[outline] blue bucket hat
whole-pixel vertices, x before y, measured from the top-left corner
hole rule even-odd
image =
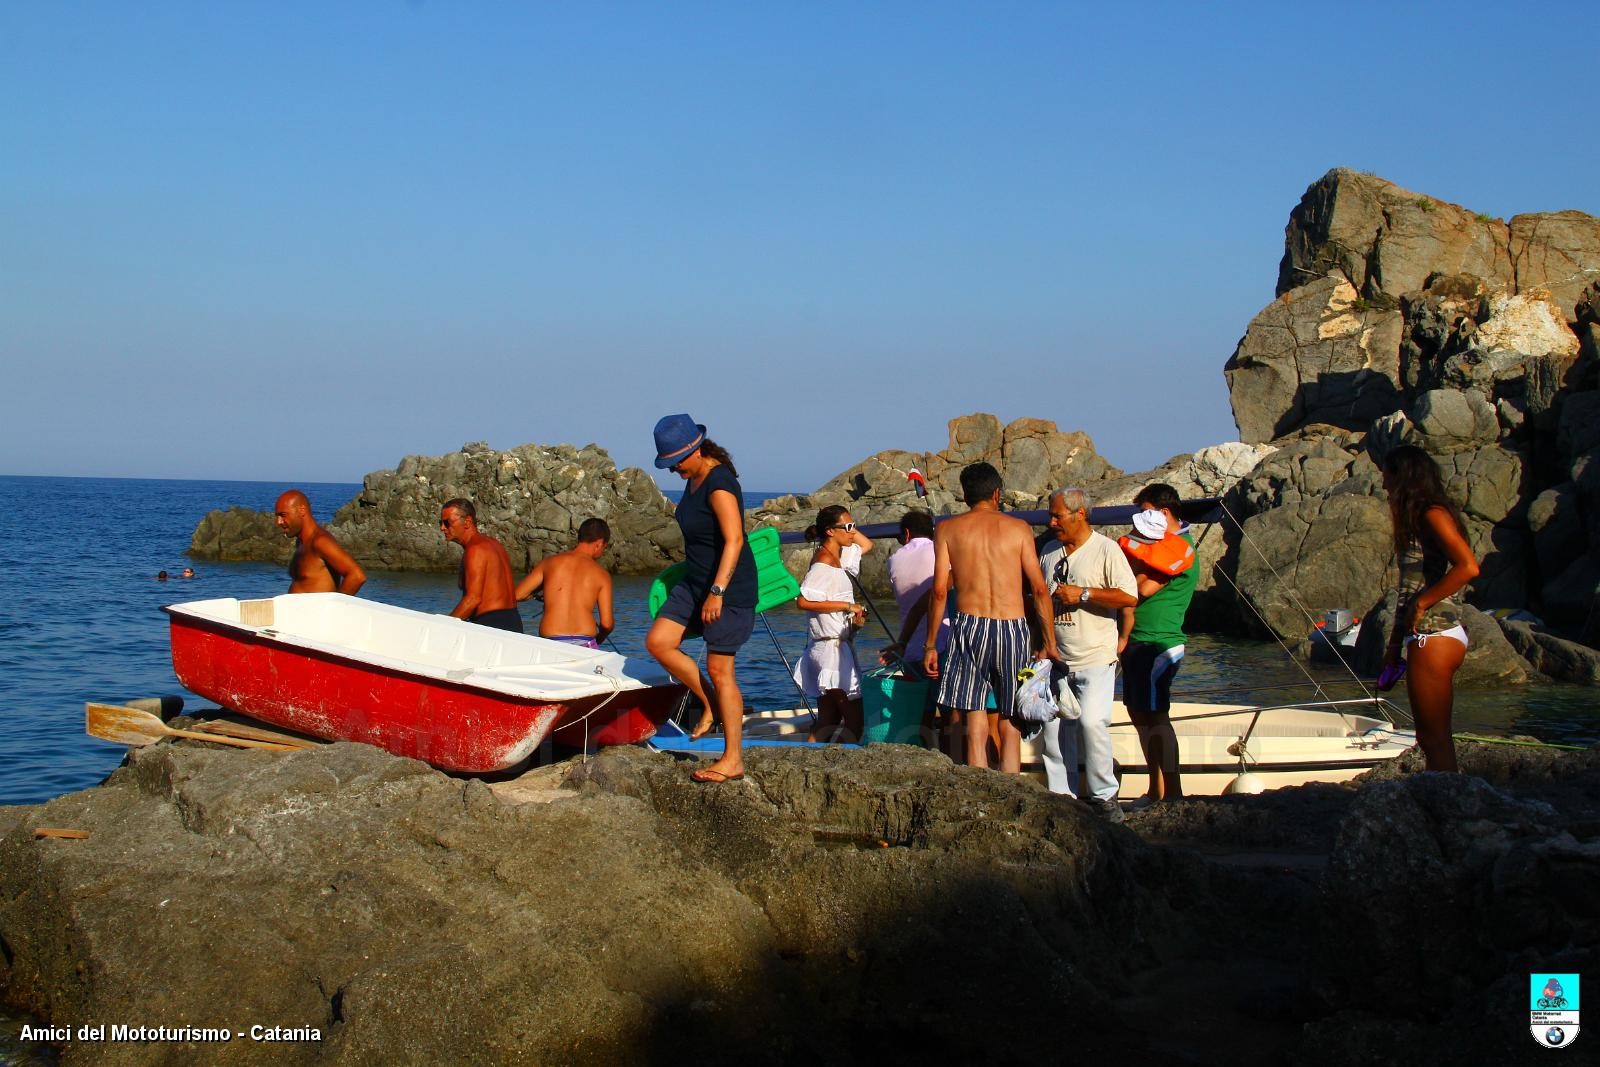
[[[705,439],[706,427],[696,423],[686,412],[663,417],[656,424],[653,432],[657,455],[654,465],[659,469],[670,468],[687,457]]]

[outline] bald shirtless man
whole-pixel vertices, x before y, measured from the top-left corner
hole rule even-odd
[[[937,701],[965,729],[967,765],[988,767],[986,748],[993,729],[984,709],[991,689],[996,697],[1001,771],[1020,772],[1021,733],[1010,720],[1020,670],[1030,662],[1030,638],[1023,586],[1028,586],[1036,619],[1053,619],[1049,591],[1039,564],[1032,531],[1026,522],[1000,513],[1001,476],[990,464],[981,462],[962,469],[960,480],[968,512],[936,525],[934,579],[928,617],[942,619],[952,584],[957,591],[957,612],[952,622],[942,677],[939,651],[936,647],[937,628],[931,627],[922,662],[927,675],[940,679]],[[1059,658],[1052,626],[1041,626],[1043,647],[1033,658]]]
[[[296,546],[288,568],[291,581],[289,593],[338,592],[355,595],[366,580],[364,570],[314,518],[308,499],[302,491],[292,489],[281,494],[275,503],[275,523],[284,533],[295,538]]]
[[[541,560],[515,588],[515,597],[520,602],[542,589],[545,607],[539,626],[540,637],[596,649],[614,628],[611,576],[598,561],[608,547],[611,535],[608,524],[601,518],[588,518],[578,528],[576,546],[572,549]]]
[[[442,505],[439,525],[447,541],[462,545],[464,550],[458,583],[463,595],[449,614],[454,617],[496,628],[523,633],[523,624],[513,595],[514,579],[507,552],[499,542],[478,530],[474,504],[463,498],[455,498]]]

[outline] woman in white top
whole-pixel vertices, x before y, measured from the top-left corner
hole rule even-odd
[[[856,530],[849,513],[842,505],[831,505],[818,512],[816,525],[807,531],[808,537],[821,541],[802,584],[797,606],[808,613],[808,647],[794,670],[794,678],[808,696],[817,701],[817,716],[807,740],[859,742],[863,732],[863,712],[853,642],[854,633],[866,624],[866,608],[855,602],[851,576],[859,573],[861,554],[872,549],[872,540]]]

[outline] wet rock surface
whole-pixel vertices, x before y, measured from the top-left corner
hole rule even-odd
[[[940,755],[898,746],[749,752],[747,779],[717,787],[691,783],[685,764],[642,749],[615,749],[490,786],[351,744],[280,755],[166,743],[140,750],[101,787],[0,814],[0,978],[7,1001],[47,1023],[315,1027],[320,1040],[294,1043],[64,1045],[64,1062],[159,1063],[199,1054],[214,1062],[617,1062],[698,1056],[713,1061],[901,1062],[908,1057],[1056,1060],[1065,1031],[1080,1055],[1160,1055],[1175,1063],[1324,1063],[1391,1037],[1378,1062],[1408,1062],[1431,1044],[1515,1062],[1526,1038],[1496,1007],[1505,977],[1543,966],[1593,970],[1600,938],[1600,754],[1462,744],[1463,776],[1422,775],[1409,755],[1356,782],[1156,806],[1115,828],[1030,781],[953,766]],[[1051,1024],[973,1027],[973,1004],[982,1002]],[[37,825],[82,827],[87,841],[33,840]]]

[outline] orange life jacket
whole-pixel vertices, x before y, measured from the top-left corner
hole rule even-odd
[[[1117,542],[1131,562],[1143,565],[1159,573],[1174,576],[1186,571],[1195,563],[1195,548],[1181,536],[1168,532],[1160,541],[1148,542],[1124,534]]]

